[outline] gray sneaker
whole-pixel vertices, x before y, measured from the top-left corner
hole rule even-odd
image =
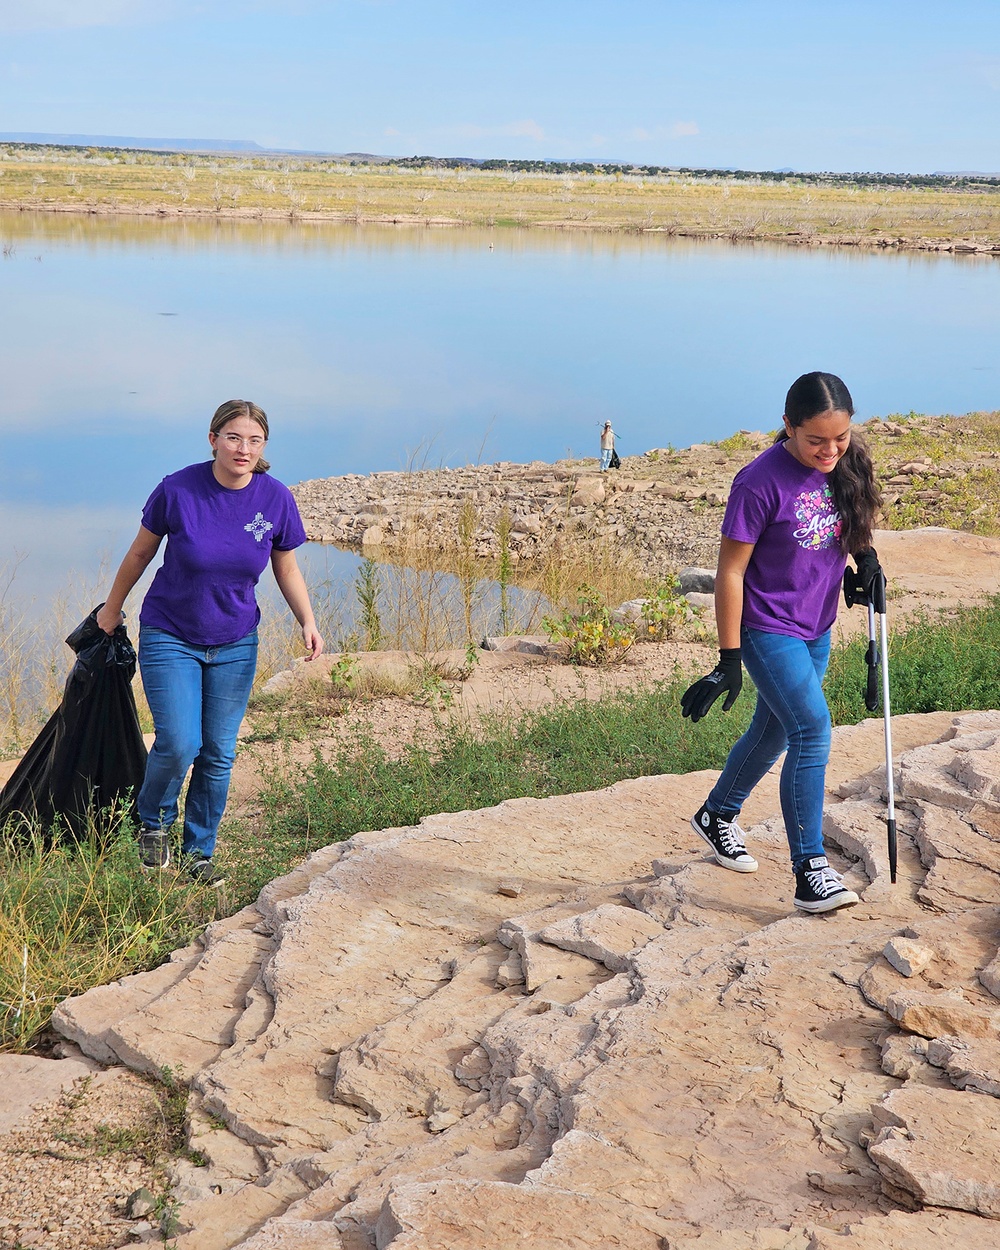
[[[224,884],[226,879],[225,874],[215,867],[211,858],[205,857],[191,857],[186,866],[187,874],[200,884],[210,888],[217,888]]]
[[[149,870],[164,869],[169,865],[170,859],[168,836],[167,832],[163,830],[156,830],[143,827],[140,831],[138,840],[139,856],[142,867]]]

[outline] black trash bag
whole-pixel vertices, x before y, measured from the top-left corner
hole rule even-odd
[[[52,715],[0,793],[0,825],[16,816],[27,818],[9,828],[15,839],[25,840],[28,820],[39,822],[47,846],[52,843],[56,818],[73,838],[86,837],[91,823],[99,835],[107,833],[110,815],[134,812],[135,798],[143,781],[147,754],[140,729],[131,683],[138,659],[123,623],[109,636],[96,623],[97,608],[65,639],[78,656],[67,680],[61,705]]]

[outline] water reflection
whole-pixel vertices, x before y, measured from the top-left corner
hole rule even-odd
[[[117,559],[135,530],[142,503],[160,476],[207,454],[205,433],[210,413],[227,396],[251,396],[273,417],[270,457],[281,480],[485,459],[525,461],[595,453],[599,425],[612,418],[623,453],[726,436],[738,427],[774,428],[789,380],[807,368],[828,368],[848,379],[862,416],[895,411],[957,411],[996,406],[999,269],[991,259],[702,243],[658,237],[542,231],[337,226],[313,223],[93,217],[3,212],[0,222],[0,361],[4,390],[0,510],[11,546],[26,552],[18,580],[41,596],[74,578],[92,579],[101,559]]]

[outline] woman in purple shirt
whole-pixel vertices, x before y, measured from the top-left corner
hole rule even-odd
[[[870,538],[880,498],[868,449],[852,431],[853,402],[845,384],[835,375],[817,372],[802,375],[788,391],[779,440],[735,476],[724,518],[715,594],[720,660],[715,670],[689,688],[682,700],[682,713],[697,722],[725,692],[724,712],[732,707],[741,689],[744,663],[758,691],[757,705],[749,728],[732,749],[718,782],[691,823],[723,867],[740,872],[756,872],[758,864],[746,849],[737,817],[751,790],[787,748],[780,780],[780,801],[796,882],[794,906],[809,913],[827,912],[859,901],[827,863],[821,831],[826,767],[830,750],[831,718],[822,690],[847,555],[854,554],[863,587],[869,593],[880,571]]]
[[[294,550],[307,540],[295,501],[288,489],[269,475],[263,452],[269,435],[266,413],[248,401],[231,399],[218,408],[209,427],[213,460],[195,464],[166,477],[155,489],[143,509],[141,529],[123,561],[96,621],[109,634],[123,619],[122,604],[167,537],[165,557],[141,606],[138,654],[144,689],[153,717],[155,735],[137,805],[142,824],[139,847],[143,867],[154,869],[169,865],[168,831],[177,818],[180,790],[189,767],[193,767],[185,804],[182,854],[190,875],[210,886],[220,885],[224,879],[212,861],[218,827],[226,804],[238,729],[244,715],[256,669],[258,610],[254,588],[269,561],[279,588],[300,625],[309,661],[324,649]]]

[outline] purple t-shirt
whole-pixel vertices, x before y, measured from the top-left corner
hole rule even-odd
[[[842,526],[826,474],[802,465],[781,441],[762,453],[735,476],[722,525],[722,535],[739,542],[755,544],[745,575],[742,624],[752,629],[810,640],[825,634],[835,620],[846,559],[839,542]]]
[[[194,464],[164,478],[148,499],[142,513],[142,526],[154,534],[167,537],[164,561],[155,576],[140,610],[140,624],[162,629],[198,646],[221,646],[243,638],[255,629],[261,617],[254,591],[260,576],[269,561],[272,549],[291,550],[307,541],[296,502],[287,487],[265,473],[255,473],[243,489],[227,489],[215,479],[211,461]]]

